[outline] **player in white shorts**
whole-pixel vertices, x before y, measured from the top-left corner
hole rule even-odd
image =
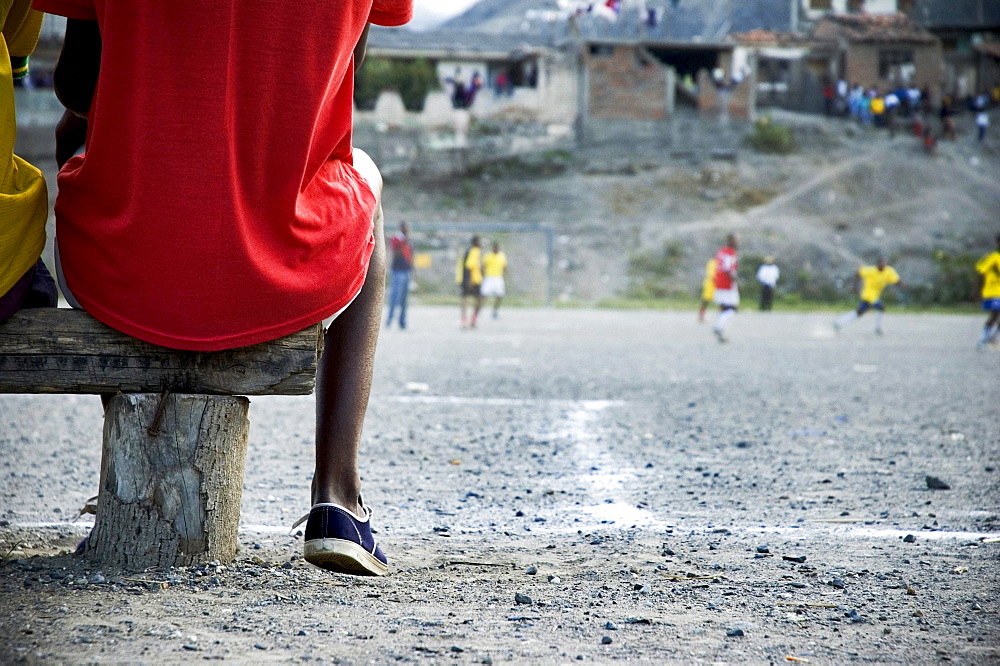
[[[483,256],[483,266],[484,276],[481,288],[481,294],[484,299],[494,298],[493,318],[498,318],[498,311],[502,300],[505,295],[505,278],[507,266],[507,258],[505,253],[501,251],[499,243],[495,241],[492,245],[492,250]]]

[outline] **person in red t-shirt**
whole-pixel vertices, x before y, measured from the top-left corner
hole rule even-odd
[[[316,467],[305,547],[306,560],[330,570],[356,574],[387,574],[386,558],[372,538],[369,508],[362,503],[356,458],[369,393],[383,297],[385,263],[380,201],[382,181],[375,164],[351,142],[354,72],[363,59],[369,24],[402,25],[412,16],[412,0],[352,0],[306,3],[292,1],[215,3],[181,0],[33,0],[37,9],[69,18],[55,78],[57,96],[70,111],[57,130],[57,157],[62,164],[56,208],[57,266],[66,298],[110,326],[149,343],[186,350],[213,351],[261,343],[331,318],[317,377]],[[73,155],[84,131],[86,151]]]
[[[727,236],[725,246],[720,249],[715,256],[716,268],[714,301],[719,307],[719,314],[713,327],[713,331],[719,341],[723,343],[727,341],[725,334],[726,326],[735,315],[739,305],[738,270],[738,260],[737,255],[738,239],[735,233],[731,233]]]
[[[400,223],[399,232],[390,238],[390,254],[391,258],[390,267],[391,276],[388,317],[386,323],[387,328],[391,326],[397,306],[399,310],[398,323],[400,329],[407,329],[407,304],[411,278],[413,269],[413,249],[408,237],[409,225],[404,221]]]

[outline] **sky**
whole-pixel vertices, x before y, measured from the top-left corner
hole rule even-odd
[[[414,0],[414,18],[408,26],[412,29],[418,30],[426,28],[458,15],[477,2],[479,0]]]

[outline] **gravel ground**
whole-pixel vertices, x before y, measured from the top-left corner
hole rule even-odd
[[[741,313],[731,326],[732,342],[720,346],[692,313],[509,309],[472,331],[459,331],[457,308],[413,307],[409,331],[383,331],[363,449],[366,496],[393,574],[381,580],[330,575],[300,561],[301,536],[288,530],[307,507],[312,457],[312,398],[254,397],[238,561],[137,574],[116,573],[69,554],[91,523],[73,517],[97,488],[101,425],[99,401],[93,396],[0,396],[0,556],[11,551],[0,567],[0,663],[179,663],[207,659],[261,662],[601,663],[627,659],[643,663],[1000,662],[1000,511],[999,352],[974,350],[981,317],[888,314],[885,337],[874,336],[870,317],[833,336],[831,314]],[[948,490],[928,489],[928,474],[950,485]]]

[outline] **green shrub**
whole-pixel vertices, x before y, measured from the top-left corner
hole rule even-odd
[[[795,151],[796,147],[792,130],[788,127],[774,123],[768,115],[754,122],[754,130],[747,138],[748,143],[757,151],[766,153],[787,154]]]
[[[659,252],[650,251],[632,254],[629,258],[627,270],[630,279],[626,295],[631,298],[663,298],[675,294],[668,283],[670,278],[675,276],[684,258],[683,246],[678,241],[666,241]]]
[[[373,109],[379,94],[384,90],[391,89],[399,91],[407,111],[418,112],[422,110],[426,96],[430,91],[438,89],[439,85],[434,67],[425,59],[417,59],[410,61],[393,60],[382,58],[368,57],[355,77],[354,99],[359,109],[369,110]]]

